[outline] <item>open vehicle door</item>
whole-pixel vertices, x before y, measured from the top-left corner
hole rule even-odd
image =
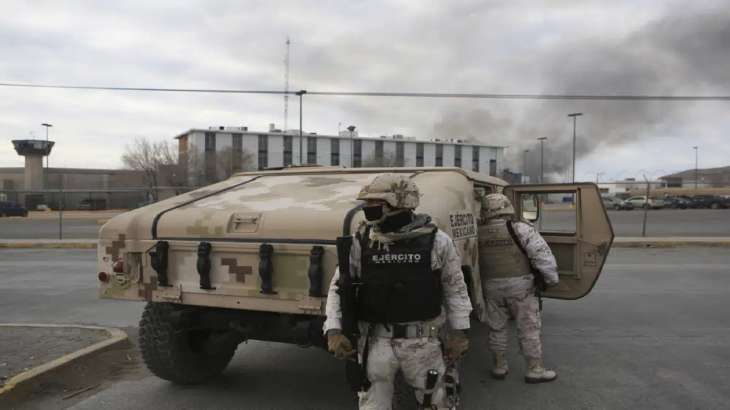
[[[506,187],[503,192],[513,203],[517,215],[535,225],[549,245],[556,257],[560,279],[559,285],[544,292],[543,297],[562,299],[578,299],[589,293],[599,277],[614,237],[613,231],[596,184],[589,183],[569,184],[519,185]]]

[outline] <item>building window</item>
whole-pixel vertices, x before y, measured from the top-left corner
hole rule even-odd
[[[205,132],[205,142],[204,149],[205,153],[204,158],[204,164],[205,176],[206,182],[211,183],[217,181],[216,168],[216,138],[215,133],[211,132]]]
[[[243,150],[242,143],[242,134],[233,134],[232,139],[232,146],[231,159],[232,165],[231,163],[232,172],[240,172],[242,169],[242,154]]]
[[[353,167],[361,167],[362,165],[362,140],[356,139],[352,141],[353,143]]]
[[[383,145],[384,147],[383,141],[375,141],[375,147],[374,156],[377,161],[382,161],[383,157],[383,150],[384,152]]]
[[[416,146],[416,166],[419,167],[423,167],[424,165],[424,144],[422,143],[417,143]]]
[[[307,164],[317,164],[317,137],[307,137]]]
[[[443,166],[443,145],[441,144],[436,144],[435,151],[436,151],[435,158],[435,166],[439,167]]]
[[[404,166],[405,162],[404,155],[404,142],[400,141],[399,141],[397,142],[396,143],[396,165],[399,166]]]
[[[459,145],[455,145],[454,148],[454,166],[460,168],[462,165],[462,147]]]
[[[290,135],[285,135],[283,139],[283,165],[288,166],[292,165],[293,151],[293,137]]]
[[[490,159],[489,164],[489,175],[492,176],[496,176],[497,174],[497,163],[496,159]]]
[[[479,155],[480,151],[478,146],[474,146],[472,149],[472,170],[475,172],[479,172],[479,164],[480,160]]]
[[[214,152],[216,149],[216,140],[215,133],[211,132],[206,132],[205,135],[205,151],[208,152]]]
[[[331,165],[340,165],[340,143],[339,139],[335,138],[332,138],[331,141],[331,162],[330,160]]]
[[[264,169],[268,167],[268,135],[258,135],[258,169],[260,170]]]

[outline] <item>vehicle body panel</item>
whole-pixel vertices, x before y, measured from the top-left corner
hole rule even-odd
[[[614,236],[613,230],[600,195],[598,186],[591,183],[577,183],[573,184],[531,185],[511,186],[505,189],[505,194],[514,202],[517,215],[523,215],[525,203],[524,197],[540,198],[539,216],[546,212],[574,212],[575,218],[572,232],[542,229],[541,234],[551,248],[557,260],[560,279],[559,285],[549,289],[543,293],[543,297],[562,299],[578,299],[588,294],[596,283],[609,252]],[[544,206],[542,198],[552,195],[570,194],[575,201],[558,209],[550,209]]]
[[[323,315],[326,290],[337,264],[335,240],[341,234],[344,215],[359,202],[354,199],[360,189],[377,175],[387,172],[403,173],[412,177],[421,191],[421,204],[416,212],[430,214],[437,225],[453,238],[466,270],[476,317],[484,319],[485,312],[478,267],[476,224],[481,205],[477,193],[499,192],[506,184],[499,179],[454,168],[365,168],[351,169],[318,167],[238,174],[225,181],[116,216],[101,228],[98,252],[99,272],[112,273],[114,261],[123,260],[124,272],[110,274],[113,278],[100,286],[100,297],[119,299],[157,301],[248,310],[301,314]],[[169,245],[168,264],[169,287],[160,286],[149,253],[158,241],[167,241]],[[273,246],[273,294],[261,294],[260,246],[265,243]],[[310,256],[314,245],[323,247],[321,295],[310,297]],[[213,289],[201,289],[197,250],[201,241],[212,244],[210,278]],[[360,213],[353,222],[353,229],[363,220]]]

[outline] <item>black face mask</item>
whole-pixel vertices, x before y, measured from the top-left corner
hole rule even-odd
[[[383,215],[384,211],[382,205],[375,205],[373,206],[367,206],[362,208],[365,215],[365,218],[369,221],[376,221],[380,219]]]
[[[413,221],[413,213],[410,211],[403,211],[386,217],[379,225],[381,232],[386,233],[393,232],[409,224]]]

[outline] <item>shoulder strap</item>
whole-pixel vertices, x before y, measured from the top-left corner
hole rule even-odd
[[[517,236],[513,226],[513,221],[506,221],[506,225],[509,233],[512,239],[523,254],[527,258],[530,269],[532,274],[535,278],[536,288],[537,293],[538,291],[538,297],[540,297],[539,292],[545,289],[544,278],[541,272],[533,266],[532,262],[527,253],[521,242]],[[540,307],[542,304],[540,300]]]
[[[515,243],[516,245],[523,254],[529,261],[529,257],[527,253],[525,248],[524,248],[515,231],[513,226],[513,222],[508,220],[507,222],[506,220],[506,226],[508,230],[510,236]]]

